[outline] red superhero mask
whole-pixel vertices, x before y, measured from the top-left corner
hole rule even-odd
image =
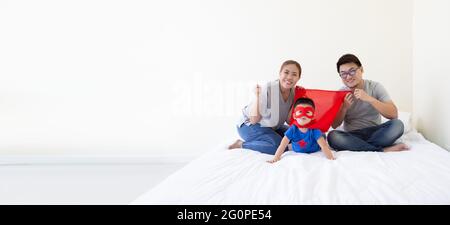
[[[298,124],[296,120],[299,119],[304,116],[310,119],[313,119],[314,117],[315,111],[313,107],[309,106],[303,107],[305,106],[297,105],[294,110],[293,117],[295,120],[294,119],[294,124],[301,128],[306,128],[314,121],[312,120],[307,124],[302,125]]]

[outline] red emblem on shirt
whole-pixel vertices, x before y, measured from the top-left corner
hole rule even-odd
[[[298,144],[299,144],[301,148],[305,148],[305,147],[307,144],[308,143],[303,140],[299,141]]]

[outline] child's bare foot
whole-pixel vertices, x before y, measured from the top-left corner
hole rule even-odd
[[[409,146],[405,145],[407,144],[401,143],[399,144],[397,144],[389,147],[383,148],[383,151],[386,152],[396,152],[400,151],[409,150]]]
[[[231,149],[242,148],[243,141],[239,140],[236,140],[235,142],[228,147],[228,149]]]

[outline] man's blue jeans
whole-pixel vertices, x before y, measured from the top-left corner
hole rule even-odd
[[[279,129],[275,130],[269,127],[262,127],[259,123],[251,125],[241,124],[241,126],[237,128],[239,134],[244,141],[241,148],[254,150],[263,153],[274,155],[276,151],[280,144],[285,132],[290,128],[286,125],[281,126]]]
[[[327,139],[330,147],[337,151],[349,150],[352,151],[372,151],[379,152],[383,151],[384,147],[392,146],[395,141],[400,137],[401,137],[404,131],[404,126],[402,122],[396,118],[385,123],[380,125],[357,130],[347,132],[335,130],[329,132]]]

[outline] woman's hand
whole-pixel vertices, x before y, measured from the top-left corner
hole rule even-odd
[[[255,93],[258,98],[261,92],[261,88],[259,84],[257,84],[255,88]]]
[[[251,124],[255,124],[261,121],[262,118],[259,110],[260,104],[260,98],[261,88],[259,84],[256,84],[255,91],[256,98],[251,109],[249,117],[250,121]]]

